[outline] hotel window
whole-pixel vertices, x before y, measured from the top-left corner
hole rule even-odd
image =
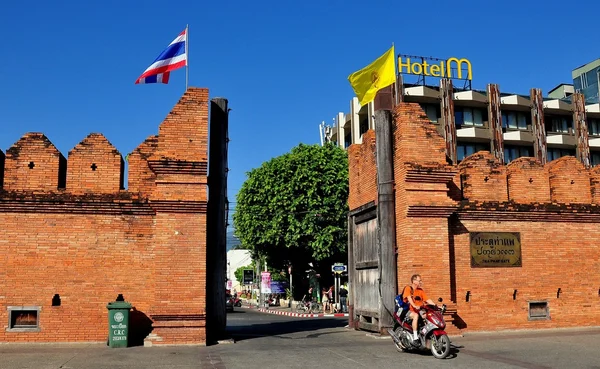
[[[487,144],[475,143],[458,143],[457,146],[457,160],[462,161],[466,157],[475,153],[479,151],[489,151],[491,147]]]
[[[359,128],[359,133],[361,137],[369,128],[369,121],[367,116],[360,121]]]
[[[600,164],[600,152],[596,152],[592,151],[590,153],[591,158],[591,162],[592,166],[595,166]]]
[[[437,104],[421,104],[421,106],[430,121],[434,123],[438,123],[439,119],[441,118],[441,110],[439,105]]]
[[[530,122],[530,114],[525,113],[521,112],[502,112],[502,127],[504,128],[513,129],[526,130],[528,125]]]
[[[590,135],[600,136],[600,119],[588,119],[588,130]]]
[[[547,148],[547,159],[548,161],[552,161],[560,158],[564,156],[575,156],[575,150],[571,149]]]
[[[581,76],[579,76],[573,80],[574,84],[574,88],[577,92],[577,90],[581,90],[583,88],[582,83]]]
[[[468,126],[473,126],[484,127],[484,121],[487,120],[487,112],[481,109],[473,108],[465,108],[455,107],[455,122],[458,128],[463,125]]]
[[[39,331],[39,317],[40,307],[36,306],[8,306],[9,325],[6,330],[9,332],[24,332]]]
[[[504,157],[505,165],[516,159],[520,157],[531,157],[531,153],[532,149],[527,146],[519,146],[505,145],[504,150]]]
[[[597,87],[598,81],[598,68],[596,68],[592,70],[585,73],[586,81],[586,87],[591,87],[596,85]]]
[[[572,118],[565,116],[547,116],[545,126],[546,124],[546,131],[548,132],[565,133],[569,133],[569,128],[572,128]]]

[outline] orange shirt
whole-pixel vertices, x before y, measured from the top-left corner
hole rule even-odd
[[[428,299],[423,289],[419,288],[413,291],[415,292],[412,291],[411,290],[411,286],[406,286],[403,292],[403,296],[404,300],[408,303],[408,299],[407,297],[411,295],[411,291],[412,295],[413,301],[416,305],[420,306],[424,305],[425,301]],[[410,310],[414,312],[418,312],[411,304],[410,309]]]

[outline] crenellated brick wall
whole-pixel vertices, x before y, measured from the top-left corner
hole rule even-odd
[[[520,203],[547,203],[551,201],[550,192],[550,182],[548,172],[548,167],[543,165],[538,161],[533,158],[523,157],[515,160],[507,165],[507,177],[508,195],[513,202]]]
[[[396,219],[397,275],[399,288],[409,283],[411,274],[420,273],[424,281],[424,287],[431,298],[443,297],[453,313],[453,325],[448,328],[453,334],[459,330],[486,331],[501,329],[528,329],[600,325],[600,248],[596,247],[600,234],[600,167],[587,170],[573,157],[564,157],[543,165],[532,158],[521,158],[503,166],[487,151],[478,152],[466,158],[458,166],[446,162],[444,141],[417,104],[401,103],[394,110],[394,168]],[[470,232],[519,232],[521,242],[521,267],[471,267]],[[363,174],[365,163],[356,155],[364,155],[368,158],[375,153],[375,146],[367,142],[350,149],[350,187],[376,176],[376,169],[370,169],[368,177]],[[551,319],[529,320],[529,302],[547,302]],[[377,196],[375,185],[373,194],[350,192],[349,204],[352,211]]]
[[[84,194],[88,193],[101,194],[105,194],[116,193],[123,189],[123,176],[124,164],[122,156],[119,152],[102,134],[96,133],[92,133],[70,151],[68,155],[67,178],[67,192],[74,194]]]
[[[39,192],[52,191],[56,192],[60,188],[65,188],[66,165],[66,161],[64,157],[43,133],[27,133],[10,148],[7,150],[5,162],[4,177],[4,189],[8,191],[26,191]]]
[[[123,186],[124,162],[120,153],[102,134],[92,133],[73,148],[66,159],[42,133],[27,133],[7,150],[6,156],[0,151],[0,245],[0,342],[50,342],[107,341],[108,317],[106,305],[120,294],[135,307],[131,315],[130,340],[138,344],[204,344],[206,339],[206,196],[208,144],[208,89],[189,88],[160,126],[158,135],[149,137],[128,156],[128,191]],[[9,329],[8,307],[40,307],[38,331],[25,332]],[[53,306],[52,301],[58,293],[61,306]]]
[[[144,197],[150,197],[154,191],[156,179],[156,174],[153,172],[148,163],[148,159],[156,150],[158,146],[158,136],[154,135],[149,137],[132,152],[128,157],[128,192],[133,193],[137,193]]]

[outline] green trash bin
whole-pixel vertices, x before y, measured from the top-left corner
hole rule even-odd
[[[118,301],[108,303],[107,307],[108,311],[109,327],[109,332],[108,339],[109,347],[115,348],[128,347],[129,316],[129,312],[132,306],[130,303]]]

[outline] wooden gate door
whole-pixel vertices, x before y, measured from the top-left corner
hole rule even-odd
[[[369,203],[349,213],[349,225],[350,251],[349,270],[352,283],[351,290],[352,317],[356,328],[378,331],[380,306],[379,305],[379,262],[377,232],[377,206],[373,203]]]

